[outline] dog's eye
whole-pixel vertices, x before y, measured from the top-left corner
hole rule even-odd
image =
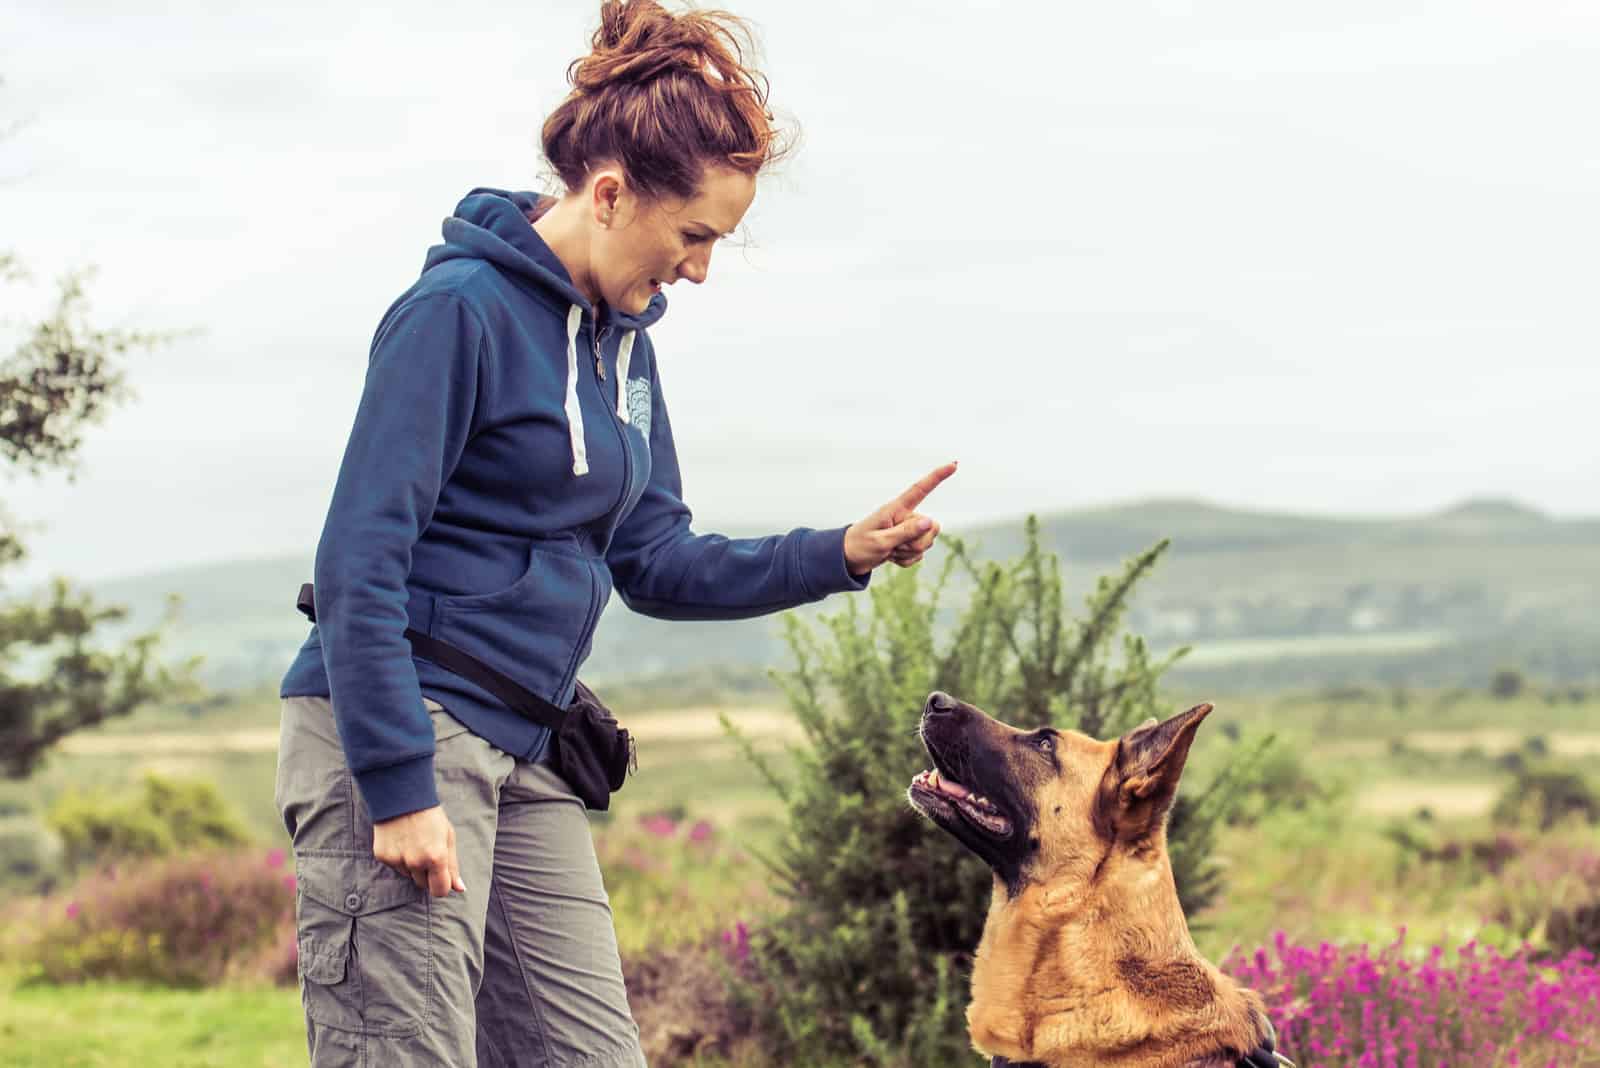
[[[1035,746],[1043,753],[1050,754],[1054,752],[1055,747],[1054,736],[1045,734],[1038,737],[1035,741]]]

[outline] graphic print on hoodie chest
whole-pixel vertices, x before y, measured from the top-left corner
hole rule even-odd
[[[647,452],[649,447],[651,428],[651,390],[650,381],[646,378],[630,378],[627,383],[626,400],[630,423],[638,429],[643,436]]]

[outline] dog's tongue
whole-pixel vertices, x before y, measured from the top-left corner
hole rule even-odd
[[[942,779],[936,768],[930,773],[929,780],[934,789],[960,799],[968,797],[970,792],[960,784],[949,780]]]

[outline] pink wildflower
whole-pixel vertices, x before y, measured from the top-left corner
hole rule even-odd
[[[641,817],[641,824],[648,833],[660,837],[670,837],[676,832],[677,826],[676,822],[669,817],[663,814],[656,813]]]

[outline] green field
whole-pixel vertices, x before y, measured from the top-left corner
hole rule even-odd
[[[1197,943],[1215,960],[1234,946],[1255,946],[1282,929],[1294,938],[1384,942],[1403,924],[1417,943],[1478,937],[1510,943],[1510,934],[1485,918],[1512,890],[1489,888],[1465,869],[1409,864],[1386,830],[1397,822],[1439,839],[1478,832],[1510,775],[1507,754],[1532,751],[1600,777],[1600,699],[1531,692],[1507,701],[1464,690],[1414,691],[1377,689],[1233,699],[1213,692],[1181,695],[1218,703],[1190,759],[1186,788],[1198,789],[1267,732],[1333,800],[1301,811],[1267,812],[1258,823],[1225,830],[1218,848],[1230,878],[1223,900],[1195,919]],[[645,695],[628,690],[617,711],[639,737],[640,770],[595,827],[625,957],[693,942],[741,922],[755,922],[778,904],[753,853],[773,841],[782,828],[783,807],[725,735],[716,718],[724,710],[783,768],[785,747],[800,736],[782,707],[730,693],[685,707],[650,707]],[[0,1044],[6,1065],[280,1065],[305,1063],[302,1025],[295,991],[248,985],[192,992],[145,988],[125,983],[19,987],[15,953],[38,902],[13,895],[6,911],[8,964],[0,966],[0,981],[10,988],[0,1008]],[[0,805],[11,825],[31,820],[64,791],[90,783],[111,791],[132,787],[147,770],[210,779],[222,788],[264,847],[286,844],[271,803],[278,701],[265,692],[201,707],[154,708],[70,740],[31,781],[0,787]],[[715,852],[676,860],[655,873],[628,858],[659,848],[640,829],[643,818],[664,811],[685,826],[704,819],[717,831]],[[1551,842],[1595,845],[1592,830],[1553,833]],[[747,1053],[740,1064],[760,1064],[759,1054]],[[635,1006],[645,1027],[651,1007]],[[727,1060],[660,1062],[719,1065]]]

